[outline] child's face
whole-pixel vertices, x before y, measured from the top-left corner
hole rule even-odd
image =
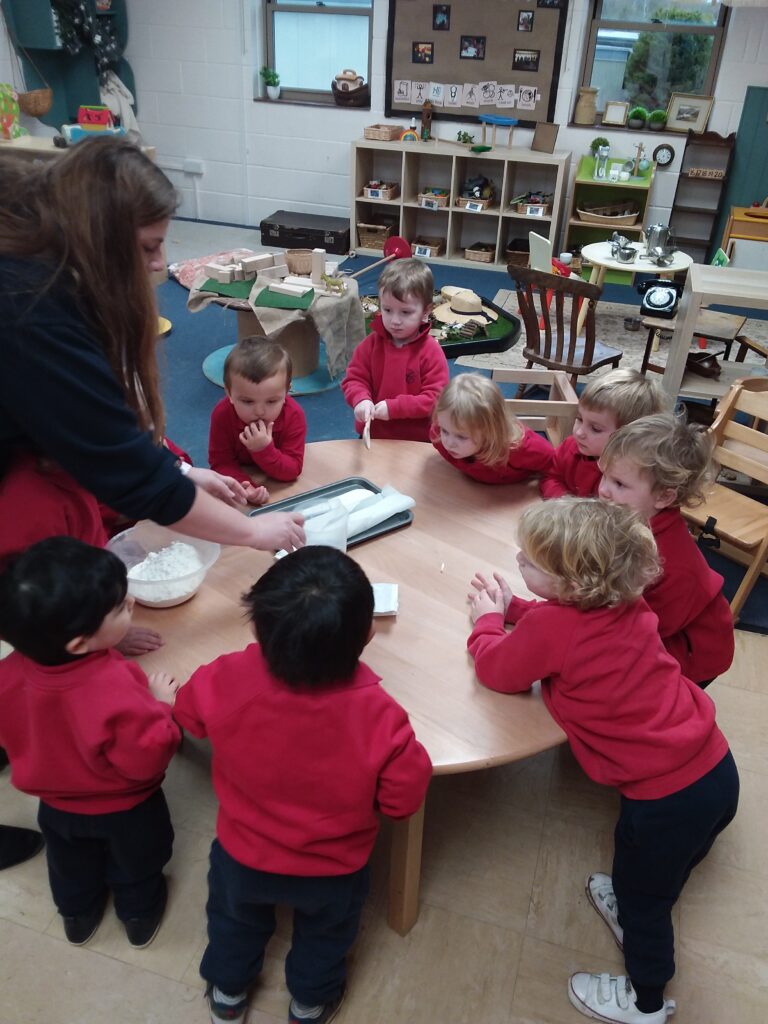
[[[98,630],[87,639],[87,647],[88,651],[104,650],[116,646],[126,636],[131,624],[134,601],[133,597],[126,595],[123,601],[105,616]]]
[[[379,296],[381,316],[386,331],[398,345],[404,345],[413,341],[419,333],[426,318],[431,308],[431,304],[426,306],[415,296],[409,295],[401,300],[394,297],[391,293],[384,291]]]
[[[256,383],[236,374],[232,376],[229,386],[226,391],[239,419],[244,423],[248,424],[259,421],[270,424],[277,419],[284,406],[288,388],[285,370],[275,374]]]
[[[517,555],[517,562],[522,577],[528,590],[537,596],[546,600],[557,599],[556,578],[536,566],[527,556],[524,551],[520,550]]]
[[[660,510],[673,504],[675,496],[674,490],[654,491],[651,478],[648,474],[642,471],[638,464],[628,458],[616,458],[606,465],[601,465],[603,475],[599,485],[599,496],[616,504],[627,507],[638,513],[647,521]]]
[[[618,429],[618,423],[613,413],[607,410],[590,410],[580,403],[573,429],[573,435],[577,443],[579,453],[584,456],[595,458],[599,458],[612,434]]]
[[[481,446],[475,438],[457,426],[452,416],[446,412],[438,412],[437,421],[439,427],[441,444],[452,457],[459,459],[469,458],[477,453]]]

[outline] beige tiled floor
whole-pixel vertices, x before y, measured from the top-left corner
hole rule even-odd
[[[574,1024],[583,1019],[568,1004],[565,986],[569,971],[586,968],[620,970],[621,956],[583,894],[583,878],[592,869],[609,868],[616,795],[587,781],[565,747],[522,763],[468,775],[437,778],[433,784],[427,806],[420,920],[405,939],[389,931],[385,922],[387,825],[374,854],[372,893],[351,962],[349,995],[338,1024]],[[171,901],[166,920],[154,944],[145,951],[132,951],[111,911],[88,947],[69,947],[49,897],[43,857],[0,874],[0,1024],[204,1024],[207,1018],[197,967],[203,947],[206,861],[215,812],[204,745],[188,742],[171,767],[166,785],[177,834],[171,877]],[[741,813],[691,880],[676,910],[678,972],[668,992],[678,1000],[679,1024],[763,1024],[768,1018],[768,870],[765,802],[768,795],[768,683],[764,669],[768,651],[767,637],[738,632],[736,664],[710,691],[742,772]],[[262,982],[255,993],[248,1024],[284,1022],[288,1000],[281,969],[291,929],[285,916],[269,950]],[[34,824],[35,802],[11,789],[6,771],[0,780],[0,822]]]

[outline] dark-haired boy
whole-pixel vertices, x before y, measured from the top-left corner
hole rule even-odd
[[[292,377],[292,362],[289,353],[280,345],[264,337],[254,336],[240,339],[226,357],[223,374],[226,396],[218,402],[211,415],[208,458],[211,468],[224,475],[244,480],[243,466],[259,469],[269,477],[281,481],[294,481],[302,471],[307,427],[303,408],[288,394]],[[270,500],[265,486],[254,486],[246,476],[244,483],[248,502],[257,506]]]
[[[45,839],[51,890],[69,942],[82,946],[100,926],[109,889],[131,945],[141,949],[157,934],[166,904],[166,885],[162,870],[172,854],[173,830],[160,783],[181,736],[169,710],[178,684],[167,673],[146,674],[114,649],[130,627],[133,599],[127,596],[126,566],[113,554],[70,537],[53,537],[38,543],[9,560],[0,577],[0,636],[16,649],[0,663],[0,743],[9,753],[14,787],[40,798],[38,821]]]
[[[367,890],[367,864],[378,829],[377,811],[394,818],[405,818],[420,808],[432,773],[426,750],[417,742],[405,711],[379,686],[380,679],[358,659],[372,635],[373,592],[365,573],[350,557],[332,548],[314,545],[294,552],[273,565],[243,597],[258,641],[198,669],[178,693],[174,715],[194,736],[209,736],[213,750],[213,781],[220,804],[216,832],[210,855],[207,947],[201,965],[213,1022],[244,1020],[249,988],[261,970],[266,945],[275,928],[274,905],[288,905],[294,909],[292,946],[286,961],[286,981],[292,997],[288,1021],[327,1024],[336,1014],[345,990],[346,954],[355,939]]]

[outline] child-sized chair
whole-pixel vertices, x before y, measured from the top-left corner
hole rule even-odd
[[[731,602],[731,610],[735,621],[768,559],[768,505],[730,487],[716,482],[702,505],[692,508],[683,507],[683,513],[697,535],[714,539],[714,546],[721,547],[721,553],[747,567],[744,577]],[[768,378],[752,378],[736,382],[718,404],[714,423],[710,429],[715,439],[714,461],[722,467],[732,470],[764,485],[768,485],[768,435],[765,431],[768,420]],[[741,422],[745,417],[749,423]]]

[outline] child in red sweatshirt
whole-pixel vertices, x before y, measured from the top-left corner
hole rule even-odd
[[[294,481],[302,471],[307,428],[305,414],[301,407],[288,393],[292,377],[292,363],[289,353],[281,346],[264,337],[253,336],[240,339],[226,358],[224,366],[224,383],[226,395],[215,407],[211,416],[209,442],[209,463],[212,469],[225,476],[243,481],[248,502],[256,506],[268,503],[269,493],[266,487],[253,485],[243,467],[260,469],[265,475],[279,481]]]
[[[429,441],[432,415],[438,396],[448,382],[449,374],[447,362],[441,346],[430,333],[429,315],[432,308],[434,285],[430,268],[419,259],[406,259],[389,264],[379,279],[380,312],[373,321],[371,333],[356,347],[342,384],[342,389],[347,402],[354,410],[355,428],[360,435],[370,421],[370,437],[381,438]]]
[[[349,556],[326,546],[309,546],[291,553],[271,567],[243,598],[258,642],[198,669],[179,691],[174,712],[177,721],[194,735],[211,739],[213,781],[220,807],[210,857],[207,947],[200,967],[213,1021],[242,1022],[247,1011],[248,991],[261,970],[266,945],[275,928],[275,904],[293,907],[293,938],[286,964],[286,981],[292,997],[288,1022],[326,1024],[336,1013],[344,995],[347,953],[356,936],[367,890],[368,862],[378,829],[378,813],[405,819],[422,805],[431,775],[430,757],[416,739],[405,711],[381,688],[379,677],[358,659],[373,633],[373,591],[362,569]]]
[[[664,407],[663,393],[655,383],[634,369],[615,369],[592,380],[584,389],[579,399],[579,406],[572,434],[555,449],[551,471],[540,481],[540,492],[543,498],[548,499],[570,494],[581,497],[596,496],[601,475],[598,461],[611,435],[622,426],[638,418],[662,411]]]
[[[702,488],[712,477],[712,440],[701,427],[684,423],[670,414],[660,414],[639,419],[614,433],[599,461],[603,475],[599,490],[600,497],[631,508],[648,522],[656,542],[663,574],[642,595],[657,616],[659,632],[667,650],[678,660],[684,675],[703,687],[730,667],[734,653],[734,627],[730,607],[722,591],[723,577],[711,569],[688,529],[680,510],[681,506],[692,505],[701,500]]]
[[[173,830],[161,786],[166,768],[180,741],[180,730],[172,720],[170,707],[177,685],[165,672],[149,676],[114,650],[129,628],[134,600],[127,596],[126,566],[113,554],[67,536],[43,540],[11,559],[0,577],[0,636],[16,649],[0,662],[0,744],[9,754],[13,786],[40,799],[38,821],[45,840],[51,890],[69,942],[80,946],[89,940],[100,924],[109,890],[132,947],[148,946],[159,929],[166,902],[166,883],[161,870],[172,855]]]
[[[622,805],[615,830],[612,874],[594,873],[587,880],[587,895],[624,952],[627,975],[576,973],[569,979],[569,1001],[586,1016],[618,1024],[663,1024],[676,1006],[664,997],[664,987],[674,974],[674,943],[671,913],[691,870],[706,856],[715,839],[737,812],[739,777],[726,740],[716,725],[714,702],[682,673],[678,663],[663,647],[654,614],[640,595],[660,572],[652,533],[632,510],[602,500],[567,497],[527,508],[520,519],[518,564],[525,586],[544,601],[517,599],[500,575],[492,583],[479,574],[474,578],[470,613],[475,626],[467,642],[481,684],[508,694],[528,690],[539,678],[545,705],[566,734],[575,757],[592,780],[619,789]],[[505,631],[505,621],[515,624],[511,632]]]

